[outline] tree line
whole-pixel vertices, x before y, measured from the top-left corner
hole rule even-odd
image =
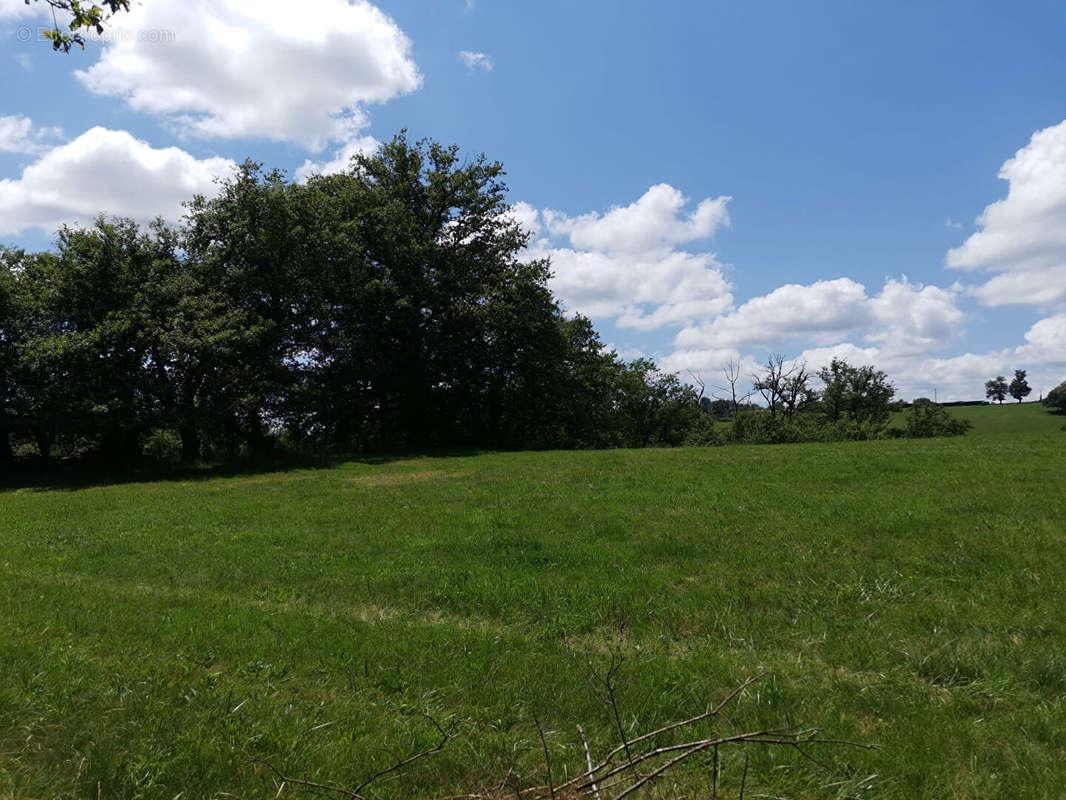
[[[646,359],[624,361],[604,346],[588,318],[564,315],[548,287],[549,262],[521,258],[529,238],[510,213],[501,165],[482,156],[462,163],[458,149],[426,141],[411,143],[403,133],[372,154],[355,157],[348,172],[293,183],[248,161],[209,198],[193,197],[181,226],[100,218],[92,226],[61,228],[53,252],[0,249],[0,461],[10,461],[14,451],[34,451],[42,457],[93,454],[120,461],[151,454],[183,461],[268,453],[279,446],[316,452],[454,447],[517,448],[641,447],[887,435],[888,406],[894,391],[881,372],[836,361],[820,373],[825,388],[813,391],[808,373],[775,357],[754,381],[768,407],[743,413],[734,390],[729,431],[709,413],[700,393]]]

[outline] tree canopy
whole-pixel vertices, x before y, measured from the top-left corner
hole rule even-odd
[[[999,376],[986,382],[985,386],[986,396],[989,399],[1002,404],[1008,395],[1009,387],[1005,376]]]
[[[1033,391],[1025,379],[1027,374],[1025,370],[1015,370],[1013,379],[1011,381],[1008,388],[1009,394],[1020,403]]]
[[[754,385],[768,401],[768,414],[737,400],[738,365],[727,371],[732,401],[718,404],[730,430],[717,430],[712,403],[646,358],[624,361],[603,344],[589,319],[564,314],[549,290],[550,263],[525,257],[528,237],[511,213],[501,165],[482,156],[462,160],[458,149],[399,135],[373,153],[356,156],[347,171],[295,183],[250,161],[220,183],[215,196],[191,198],[181,227],[100,217],[92,226],[60,229],[53,252],[0,251],[0,462],[29,447],[41,456],[94,455],[122,463],[148,452],[182,461],[268,453],[278,446],[312,451],[403,450],[448,447],[507,448],[639,447],[750,441],[795,441],[885,436],[894,389],[882,371],[836,359],[819,373],[825,390],[812,389],[807,368],[773,355]]]
[[[33,443],[40,454],[94,452],[113,458],[133,456],[153,437],[172,435],[182,458],[268,451],[277,441],[317,449],[389,449],[449,446],[504,447],[584,447],[680,444],[699,408],[695,392],[645,359],[626,363],[604,347],[588,319],[563,316],[548,288],[549,263],[520,257],[529,239],[510,214],[501,165],[482,156],[463,162],[457,148],[409,140],[402,134],[373,154],[358,156],[345,174],[314,177],[300,185],[249,161],[210,198],[194,197],[181,229],[100,218],[93,226],[60,230],[55,253],[4,251],[0,282],[0,433],[7,457],[11,436]]]

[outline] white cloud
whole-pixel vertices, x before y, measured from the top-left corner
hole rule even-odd
[[[315,162],[309,159],[296,169],[294,175],[295,180],[302,182],[315,173],[324,175],[345,172],[350,165],[352,159],[358,154],[369,154],[378,149],[380,143],[373,137],[365,136],[353,139],[336,152],[331,160],[324,162]]]
[[[787,284],[763,296],[751,299],[729,314],[682,329],[674,342],[683,349],[734,348],[759,347],[766,349],[780,349],[791,343],[818,346],[838,342],[843,334],[858,333],[868,342],[878,343],[884,352],[903,354],[923,353],[947,344],[957,335],[963,315],[956,305],[957,293],[937,287],[912,284],[905,276],[900,279],[887,279],[879,295],[869,298],[863,285],[849,278],[820,281],[807,285]]]
[[[1041,319],[1025,333],[1026,344],[1016,348],[1015,355],[1034,363],[1059,366],[1066,365],[1066,313]]]
[[[574,217],[550,210],[539,213],[527,204],[517,204],[514,212],[525,227],[536,235],[546,233],[532,245],[528,255],[552,259],[551,287],[569,311],[597,318],[614,318],[618,326],[645,330],[683,324],[724,313],[732,306],[731,286],[722,273],[722,266],[711,253],[692,253],[677,249],[680,244],[708,238],[728,222],[727,197],[704,200],[690,213],[685,212],[687,201],[678,190],[664,183],[650,188],[642,197],[628,206],[612,208],[604,214],[594,212]]]
[[[678,245],[713,236],[718,229],[730,223],[726,206],[731,198],[724,196],[703,200],[691,214],[684,216],[684,208],[687,202],[680,191],[667,184],[659,184],[652,187],[634,203],[623,207],[614,207],[604,215],[593,212],[573,218],[550,210],[544,213],[549,230],[555,235],[567,235],[576,248],[611,253],[644,254],[660,252]]]
[[[50,147],[49,140],[57,139],[62,137],[62,130],[57,127],[35,127],[30,119],[24,116],[0,116],[0,152],[35,154],[45,151]]]
[[[105,45],[98,63],[77,75],[86,87],[99,94],[124,98],[131,109],[163,117],[182,133],[207,137],[255,137],[298,142],[317,152],[331,142],[351,142],[367,124],[365,107],[420,88],[421,78],[410,54],[410,41],[390,17],[365,0],[304,0],[296,11],[288,0],[156,0],[132,5],[122,24],[133,31],[172,31],[174,35],[165,41],[139,36],[123,37]]]
[[[145,222],[159,216],[176,222],[183,215],[182,203],[198,193],[210,195],[215,191],[214,178],[235,169],[234,162],[221,158],[197,159],[176,147],[157,149],[123,131],[94,127],[69,143],[53,148],[23,170],[20,178],[0,180],[0,235],[14,234],[29,228],[40,228],[50,232],[63,223],[88,223],[100,214],[126,216]]]
[[[0,20],[5,19],[17,19],[27,17],[42,15],[47,7],[46,2],[32,2],[28,4],[23,0],[0,0]]]
[[[1034,133],[1030,142],[1000,168],[999,177],[1009,183],[1007,197],[988,206],[977,220],[980,230],[972,235],[960,246],[947,252],[946,264],[951,268],[999,273],[972,293],[987,306],[1031,304],[1046,306],[1066,300],[1066,126],[1065,122]]]
[[[467,68],[473,71],[479,69],[486,72],[491,71],[494,67],[493,59],[485,53],[469,51],[464,50],[459,53],[460,60],[464,63]]]
[[[511,206],[510,214],[514,220],[527,232],[533,237],[538,237],[542,230],[537,209],[525,202],[518,202]]]
[[[676,344],[688,347],[741,347],[759,345],[771,347],[780,342],[798,339],[832,341],[839,332],[854,329],[868,319],[868,302],[863,285],[846,277],[807,285],[786,284],[764,296],[747,301],[733,312],[700,326],[687,327],[678,334]]]
[[[964,314],[957,306],[958,290],[912,284],[904,275],[900,280],[890,279],[886,281],[880,294],[870,300],[869,307],[872,325],[865,337],[867,341],[879,343],[886,352],[902,355],[925,353],[948,344],[958,337]]]

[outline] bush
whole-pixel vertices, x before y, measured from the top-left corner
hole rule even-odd
[[[1060,414],[1066,414],[1066,380],[1049,392],[1043,402],[1048,408],[1050,412]]]
[[[708,413],[701,413],[691,426],[687,433],[683,442],[684,446],[720,446],[726,444],[726,438],[724,430],[727,426],[716,424],[713,416]]]
[[[729,442],[751,444],[774,444],[812,442],[852,441],[886,438],[888,429],[881,423],[871,420],[840,419],[828,422],[821,414],[800,414],[790,418],[765,412],[749,412],[738,413],[728,428],[727,437]]]
[[[907,438],[923,438],[964,435],[972,426],[972,422],[954,417],[941,407],[937,405],[928,403],[914,404],[906,416],[906,423],[905,434]]]

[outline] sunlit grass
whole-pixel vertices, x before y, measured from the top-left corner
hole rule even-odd
[[[579,765],[578,722],[601,751],[615,740],[610,712],[587,687],[584,662],[602,663],[616,644],[626,655],[619,686],[624,720],[636,732],[693,715],[747,676],[766,671],[770,677],[742,698],[733,716],[737,726],[796,723],[878,746],[879,750],[822,749],[829,771],[786,751],[751,751],[748,797],[1058,798],[1066,773],[1066,434],[1023,407],[964,410],[977,427],[961,439],[669,450],[492,454],[347,462],[333,468],[0,493],[0,798],[273,797],[279,787],[255,759],[267,759],[294,775],[352,785],[396,757],[434,743],[434,730],[412,712],[427,711],[455,727],[447,750],[374,787],[381,797],[432,797],[490,789],[511,771],[528,785],[544,782],[533,713],[543,722],[558,770]],[[705,797],[706,763],[676,775],[679,795]],[[724,797],[736,796],[743,754],[724,753]]]

